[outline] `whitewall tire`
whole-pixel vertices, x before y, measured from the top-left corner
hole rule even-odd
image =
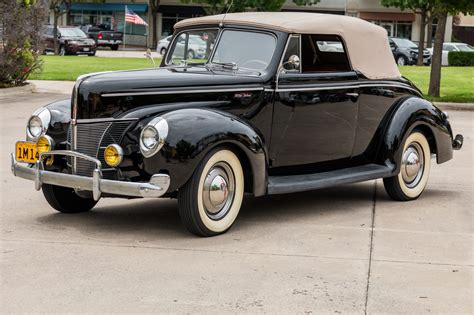
[[[402,157],[400,162],[401,168],[400,172],[398,175],[384,179],[384,185],[387,192],[392,199],[396,200],[405,201],[417,199],[423,192],[427,184],[429,176],[431,164],[431,154],[429,144],[426,138],[421,132],[415,131],[406,139],[403,149]]]
[[[184,224],[190,232],[202,236],[211,236],[224,233],[233,225],[241,207],[244,191],[244,175],[240,161],[236,154],[229,150],[220,148],[211,151],[203,160],[198,167],[189,181],[179,190],[178,197],[178,203],[180,216]]]

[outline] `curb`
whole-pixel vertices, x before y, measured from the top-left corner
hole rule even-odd
[[[442,110],[461,111],[474,111],[474,104],[472,103],[451,103],[435,102],[434,104],[439,108]]]
[[[35,88],[34,84],[28,83],[25,85],[17,87],[3,88],[0,89],[0,97],[3,96],[9,96],[18,94],[33,93],[35,89]]]

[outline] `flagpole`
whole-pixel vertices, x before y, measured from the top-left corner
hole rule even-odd
[[[124,26],[123,43],[123,51],[125,51],[126,45],[125,41],[126,35],[126,29],[127,25],[126,20],[126,15],[127,7],[125,4],[124,20]]]

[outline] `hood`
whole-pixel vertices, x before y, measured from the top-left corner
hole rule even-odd
[[[204,67],[193,66],[195,67],[172,67],[110,72],[87,75],[79,78],[77,83],[78,87],[77,92],[74,97],[77,97],[77,119],[116,117],[135,108],[150,105],[177,103],[216,101],[216,93],[221,100],[229,89],[244,89],[262,87],[263,83],[260,77],[246,73],[236,74],[230,71],[212,71]]]

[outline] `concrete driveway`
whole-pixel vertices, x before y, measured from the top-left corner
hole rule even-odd
[[[455,153],[455,159],[444,165],[434,165],[427,190],[419,200],[406,203],[395,202],[388,199],[380,180],[311,192],[260,198],[246,198],[240,215],[235,225],[227,234],[212,238],[198,238],[188,233],[180,223],[176,200],[145,200],[131,201],[104,199],[90,213],[71,215],[57,213],[48,206],[41,193],[34,190],[34,183],[11,176],[9,155],[17,139],[24,139],[26,119],[36,107],[66,96],[48,93],[0,96],[1,252],[0,268],[1,273],[0,306],[4,313],[31,312],[76,312],[109,313],[128,312],[233,313],[237,312],[300,313],[473,313],[473,150],[472,141],[474,112],[450,112],[455,132],[465,134],[464,150]]]

